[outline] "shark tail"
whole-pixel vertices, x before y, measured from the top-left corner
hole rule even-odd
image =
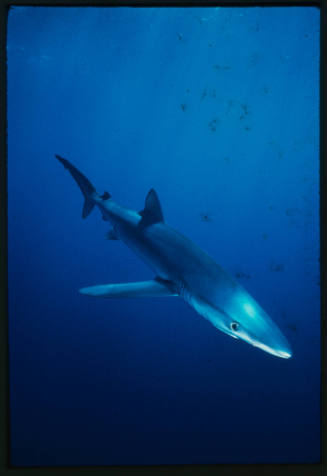
[[[95,205],[95,201],[94,199],[97,194],[95,188],[87,178],[75,167],[66,159],[58,155],[54,156],[62,163],[65,168],[69,170],[70,173],[76,182],[83,194],[85,199],[82,213],[82,217],[85,218],[90,214]]]

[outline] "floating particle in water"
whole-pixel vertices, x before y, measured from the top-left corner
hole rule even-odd
[[[313,344],[320,344],[320,339],[316,338],[312,339],[310,339],[310,343]]]
[[[208,93],[207,92],[207,88],[204,88],[202,92],[201,99],[202,100],[204,100]]]
[[[180,104],[180,106],[183,112],[184,111],[185,112],[187,108],[187,105],[185,103],[181,103],[183,104]]]
[[[269,205],[268,208],[269,211],[273,211],[274,209],[275,208],[271,205]]]
[[[201,24],[202,24],[208,21],[208,18],[206,17],[197,17],[197,18],[200,23]]]
[[[284,265],[282,264],[277,264],[272,262],[270,265],[270,270],[274,272],[283,272],[284,270]]]
[[[190,91],[189,87],[188,89],[187,87],[186,92],[189,93]]]
[[[253,32],[257,32],[260,31],[260,27],[258,22],[254,25],[253,25],[248,29]]]
[[[44,54],[43,53],[40,57],[41,60],[49,61],[53,59],[51,56]]]
[[[246,117],[242,114],[239,116],[240,120],[244,120],[245,118]]]
[[[228,65],[224,65],[216,64],[212,66],[214,67],[213,68],[218,71],[223,71],[221,70],[225,71],[229,70],[232,68]]]
[[[252,67],[256,66],[258,63],[260,59],[260,54],[258,52],[254,52],[254,53],[250,55],[249,60],[249,66]]]
[[[264,86],[263,89],[264,94],[269,94],[270,93],[270,89],[266,86]]]
[[[250,131],[251,129],[251,127],[247,125],[248,126],[246,126],[243,128],[247,131]]]
[[[217,127],[218,121],[215,117],[214,119],[212,119],[209,123],[209,127],[212,132],[215,132]]]
[[[225,163],[226,162],[230,162],[231,161],[230,157],[226,156],[224,158]]]
[[[226,115],[230,115],[229,114],[232,109],[234,105],[234,101],[233,99],[229,99],[227,102],[227,106]]]
[[[235,276],[238,278],[245,279],[251,279],[251,275],[243,272],[236,272]]]
[[[183,39],[183,34],[181,33],[177,33],[178,38],[181,42]]]
[[[209,42],[208,45],[209,47],[213,47],[213,43],[211,42]]]
[[[295,216],[302,213],[300,211],[298,208],[289,208],[285,210],[286,215],[289,216]]]
[[[292,331],[295,332],[299,329],[298,328],[295,324],[291,323],[286,326]]]
[[[244,113],[244,115],[248,115],[249,113],[249,105],[245,103],[241,103],[240,105]]]
[[[211,97],[214,98],[216,98],[216,89],[213,89],[211,93]]]
[[[200,215],[202,223],[203,222],[211,222],[212,220],[211,216],[209,215],[211,214],[205,213],[201,213]]]
[[[282,159],[284,155],[284,151],[282,150],[280,145],[274,140],[269,140],[271,141],[267,141],[267,143],[272,152],[273,152],[278,159]]]
[[[281,58],[281,62],[283,63],[287,62],[291,59],[291,55],[283,55],[279,58]]]
[[[269,236],[267,233],[263,233],[262,236],[263,240],[267,240]]]

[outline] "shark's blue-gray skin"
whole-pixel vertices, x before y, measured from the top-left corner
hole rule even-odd
[[[211,322],[216,328],[233,337],[241,339],[273,355],[283,358],[290,358],[292,354],[288,342],[276,325],[266,313],[244,288],[239,284],[206,253],[190,240],[170,227],[164,222],[161,207],[156,193],[152,188],[146,197],[144,210],[139,213],[121,206],[112,200],[108,191],[100,196],[88,179],[67,160],[57,155],[57,159],[68,169],[83,193],[85,200],[82,216],[87,217],[96,204],[100,209],[103,219],[111,223],[112,227],[107,239],[120,239],[146,262],[152,269],[157,277],[153,280],[134,283],[99,285],[80,289],[80,293],[92,296],[113,297],[180,296],[187,302],[201,315]]]

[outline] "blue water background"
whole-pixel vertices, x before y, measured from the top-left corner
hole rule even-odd
[[[319,246],[319,10],[315,8],[45,8],[18,7],[10,10],[8,29],[8,136],[10,392],[11,456],[13,465],[78,465],[285,462],[317,462],[319,458],[320,321]],[[245,286],[289,338],[294,355],[290,360],[279,359],[220,332],[179,298],[99,300],[80,295],[78,289],[87,285],[149,279],[154,275],[123,243],[104,240],[108,227],[96,209],[86,221],[81,218],[83,198],[71,177],[54,157],[56,153],[68,158],[92,181],[100,193],[107,189],[118,203],[134,209],[142,210],[147,192],[153,186],[159,194],[166,221],[201,246]]]

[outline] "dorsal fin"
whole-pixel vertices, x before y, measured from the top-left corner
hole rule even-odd
[[[161,206],[157,194],[153,188],[148,193],[145,200],[145,205],[144,210],[139,213],[142,217],[140,224],[141,227],[145,227],[150,225],[156,223],[163,221],[163,216]]]

